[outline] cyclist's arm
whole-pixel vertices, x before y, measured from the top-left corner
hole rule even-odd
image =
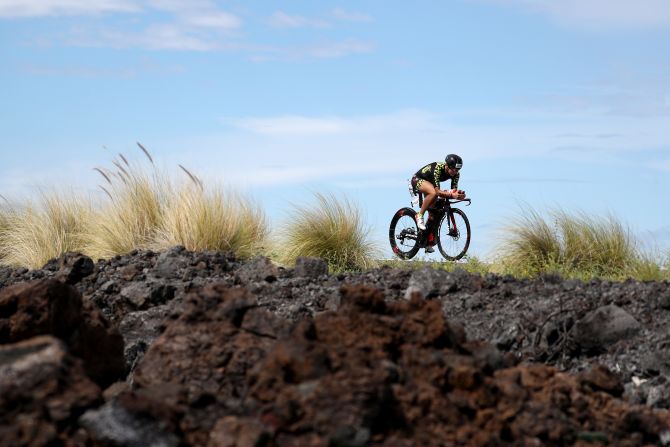
[[[460,173],[456,173],[451,179],[451,189],[458,189],[458,185],[460,177]]]
[[[442,190],[437,187],[436,186],[435,190],[438,196],[439,197],[443,197],[450,198],[451,196],[451,192],[449,191]]]
[[[434,181],[433,183],[436,190],[439,191],[440,189],[440,178],[442,174],[442,165],[439,163],[435,163],[434,172],[433,171],[434,177]]]

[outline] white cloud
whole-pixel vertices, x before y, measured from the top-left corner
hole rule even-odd
[[[667,134],[667,119],[660,117],[626,117],[596,116],[585,113],[559,113],[539,109],[486,111],[479,113],[444,115],[416,109],[375,115],[335,116],[284,115],[280,116],[227,118],[221,121],[229,126],[225,132],[206,141],[188,142],[189,147],[222,148],[215,159],[200,168],[206,170],[211,166],[226,166],[227,175],[235,182],[243,182],[248,171],[244,167],[249,160],[262,160],[264,184],[295,184],[325,177],[346,182],[348,177],[357,173],[351,166],[365,166],[372,179],[397,174],[414,168],[417,161],[439,159],[449,152],[461,153],[467,161],[506,159],[513,160],[550,159],[554,164],[558,159],[573,163],[577,155],[581,161],[597,164],[624,165],[643,154],[645,159],[657,158],[651,150],[663,151],[670,147],[670,139]],[[668,169],[666,164],[649,164],[650,169]],[[504,123],[497,124],[501,116],[505,116]],[[295,171],[291,166],[300,166],[300,172]],[[321,172],[325,164],[327,172]]]
[[[644,72],[640,70],[629,69],[625,75],[614,73],[605,78],[575,86],[570,93],[559,92],[535,97],[529,99],[540,108],[559,110],[572,113],[580,113],[589,112],[594,115],[641,117],[670,117],[670,103],[668,94],[670,81],[670,67],[656,67],[652,72]]]
[[[173,16],[172,20],[161,23],[157,22],[150,22],[144,29],[136,30],[123,29],[110,25],[106,28],[88,29],[82,26],[66,39],[66,44],[93,47],[132,48],[139,48],[153,50],[207,51],[239,49],[232,39],[234,31],[242,26],[241,18],[227,12],[218,10],[207,2],[181,3],[170,0],[153,0],[149,3],[151,8],[167,12]]]
[[[53,76],[93,78],[114,78],[129,79],[136,78],[143,75],[150,74],[161,76],[169,76],[183,74],[185,70],[185,66],[174,64],[164,64],[148,60],[143,60],[137,63],[121,66],[112,67],[89,65],[71,65],[27,64],[21,67],[21,72],[39,76]]]
[[[33,42],[39,45],[56,43],[85,47],[138,48],[157,51],[197,51],[202,52],[221,51],[236,52],[244,55],[251,61],[299,61],[309,59],[333,59],[372,52],[376,46],[371,42],[354,39],[299,43],[284,47],[273,44],[250,44],[238,30],[242,28],[243,22],[239,16],[219,9],[217,3],[210,0],[193,0],[186,2],[179,0],[99,0],[95,1],[73,0],[0,0],[0,18],[98,14],[117,12],[136,13],[133,21],[108,21],[103,24],[81,21],[75,28],[50,36],[34,36]],[[271,23],[278,27],[291,28],[326,28],[332,26],[327,20],[288,14],[279,10],[271,17]],[[336,9],[330,16],[332,20],[366,21],[368,17],[362,14]],[[86,76],[96,75],[91,73],[78,70]],[[150,13],[159,11],[161,16]],[[52,70],[36,70],[47,73]]]
[[[45,0],[41,2],[34,0],[0,0],[0,17],[91,14],[95,13],[126,12],[137,13],[138,20],[120,22],[108,21],[102,27],[98,24],[94,25],[83,22],[76,27],[55,36],[36,36],[33,41],[38,45],[45,42],[86,47],[137,48],[158,51],[168,50],[209,52],[214,51],[239,52],[252,61],[298,61],[308,59],[333,59],[372,52],[375,48],[374,43],[353,39],[297,44],[283,47],[272,44],[251,44],[243,40],[244,36],[236,32],[244,23],[237,15],[219,9],[216,3],[208,0],[196,0],[185,2],[178,0],[103,0],[88,2],[80,0]],[[330,26],[327,21],[277,12],[271,19],[276,26],[322,28]],[[341,20],[364,20],[363,16],[338,10],[336,15]],[[168,17],[161,17],[159,22],[149,14],[152,10],[164,13]],[[47,73],[53,70],[36,70]],[[83,74],[89,76],[95,73]]]
[[[670,26],[670,2],[665,0],[532,0],[487,0],[499,3],[516,5],[528,10],[546,15],[562,23],[573,26],[592,29],[665,27]]]
[[[374,21],[372,17],[366,14],[358,12],[348,11],[341,8],[334,8],[331,13],[334,18],[338,20],[356,22],[369,22]]]
[[[299,15],[289,14],[283,11],[275,11],[268,21],[272,26],[280,28],[328,28],[333,25],[327,20],[319,18],[312,18]],[[329,17],[334,20],[352,22],[369,22],[373,21],[372,17],[366,14],[358,12],[347,11],[341,8],[335,8],[330,12]]]
[[[244,118],[232,122],[236,127],[256,133],[267,135],[291,135],[328,134],[341,133],[346,130],[350,123],[343,119],[339,118],[316,118],[300,116],[282,116],[271,118]]]
[[[195,28],[215,28],[225,30],[240,28],[242,20],[236,15],[221,10],[212,2],[208,0],[190,0],[186,2],[182,0],[148,0],[148,5],[152,8],[161,11],[169,12],[173,14],[176,22]]]
[[[341,41],[320,43],[299,47],[283,47],[269,46],[261,48],[257,48],[250,52],[250,59],[257,62],[272,61],[292,61],[308,59],[335,59],[357,54],[365,54],[374,51],[375,45],[370,42],[352,39]]]
[[[213,10],[217,9],[215,3],[209,0],[190,0],[186,1],[182,0],[147,0],[147,3],[151,8],[159,10],[175,12]]]
[[[236,15],[221,11],[211,11],[213,12],[192,13],[188,14],[183,18],[183,22],[188,25],[200,28],[234,29],[241,27],[241,21]]]
[[[11,18],[51,16],[86,15],[125,12],[138,12],[142,8],[136,0],[29,0],[0,0],[0,17]]]
[[[401,131],[428,131],[436,128],[436,115],[420,110],[404,110],[394,113],[356,117],[312,117],[291,115],[285,116],[260,118],[256,117],[236,119],[224,119],[223,122],[230,124],[240,129],[254,133],[271,136],[289,136],[349,134],[356,134],[387,131],[392,128],[394,132]]]
[[[280,28],[326,28],[330,26],[328,22],[322,19],[310,18],[298,15],[294,15],[288,14],[282,11],[277,11],[269,18],[269,22],[272,26]]]
[[[217,50],[217,42],[211,39],[192,34],[190,30],[176,24],[155,24],[140,32],[125,32],[114,30],[101,31],[96,37],[87,37],[71,42],[86,46],[108,46],[116,48],[140,48],[152,50],[208,51]]]

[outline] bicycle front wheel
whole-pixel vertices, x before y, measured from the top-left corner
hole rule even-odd
[[[443,257],[453,261],[461,259],[466,253],[469,247],[471,234],[470,225],[467,216],[462,210],[454,208],[449,212],[445,214],[440,223],[438,235],[438,247]]]
[[[391,247],[395,255],[402,259],[410,259],[416,255],[420,248],[419,239],[419,230],[415,221],[416,211],[411,208],[402,208],[396,212],[392,219],[389,230],[389,239]]]

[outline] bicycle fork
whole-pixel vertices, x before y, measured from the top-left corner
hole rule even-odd
[[[458,234],[458,230],[456,227],[456,223],[455,219],[454,214],[453,212],[449,212],[448,215],[451,225],[450,224],[449,234],[450,236],[454,236]]]

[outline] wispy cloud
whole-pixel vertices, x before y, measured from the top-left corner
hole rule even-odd
[[[141,2],[136,1],[134,12],[140,12],[138,19],[131,22],[109,21],[104,24],[88,25],[84,23],[69,32],[60,42],[69,45],[91,47],[136,48],[155,50],[205,51],[226,50],[238,47],[233,38],[236,30],[242,27],[242,20],[235,15],[219,9],[210,1],[179,2],[172,0],[146,0]],[[151,10],[161,12],[161,16],[150,15]]]
[[[191,51],[213,51],[234,50],[238,49],[238,44],[231,39],[226,39],[226,34],[216,30],[207,30],[198,29],[183,23],[156,23],[148,26],[144,29],[139,31],[128,31],[111,28],[99,31],[94,34],[79,35],[69,39],[69,44],[84,46],[122,48],[138,48],[150,50],[168,50]]]
[[[44,76],[53,76],[93,78],[111,78],[132,79],[147,74],[166,76],[181,74],[185,72],[184,66],[175,64],[173,65],[167,65],[145,60],[133,65],[114,67],[108,67],[89,65],[78,65],[66,66],[26,64],[20,67],[20,71],[29,75]]]
[[[618,75],[613,75],[608,78],[589,82],[575,88],[569,93],[564,92],[544,95],[535,97],[535,104],[545,104],[550,107],[572,113],[577,112],[586,112],[606,116],[651,117],[670,117],[670,67],[657,67],[653,73],[630,73],[624,76]]]
[[[277,11],[270,17],[268,21],[272,26],[280,28],[326,28],[331,26],[326,20],[315,18],[310,18],[298,15],[292,15],[281,11]]]
[[[288,136],[354,134],[374,132],[394,131],[428,131],[439,126],[436,121],[440,117],[432,113],[420,110],[410,109],[388,114],[351,117],[315,117],[292,115],[273,117],[254,117],[235,119],[225,118],[221,120],[240,129],[254,133],[271,136],[282,135]]]
[[[137,12],[142,9],[140,3],[136,0],[99,0],[93,1],[71,0],[0,0],[0,18],[21,18],[47,16],[98,15],[96,14]]]
[[[369,15],[360,12],[352,11],[348,11],[341,8],[336,8],[323,18],[301,16],[303,15],[290,14],[283,11],[275,11],[267,21],[273,26],[279,28],[332,28],[334,21],[349,22],[357,22],[361,23],[368,22],[372,22],[373,18]]]
[[[670,2],[665,0],[561,0],[486,0],[486,1],[511,5],[548,16],[561,23],[571,26],[590,29],[620,29],[662,27],[670,27]]]
[[[353,11],[348,11],[341,8],[336,8],[331,11],[332,17],[338,20],[354,22],[372,22],[373,20],[372,16],[364,13]]]
[[[296,61],[308,59],[335,59],[360,54],[366,54],[374,51],[375,47],[374,43],[360,40],[348,39],[349,40],[325,42],[300,46],[286,47],[271,46],[257,47],[249,51],[250,59],[257,62],[276,61]]]
[[[242,26],[242,21],[239,17],[227,12],[216,10],[197,10],[193,11],[190,11],[180,16],[179,21],[187,26],[197,28],[207,28],[223,30],[234,30]]]
[[[228,148],[220,163],[231,167],[232,175],[244,171],[237,168],[236,153],[245,154],[240,160],[261,159],[271,165],[284,164],[308,167],[306,172],[318,179],[325,159],[329,176],[336,178],[349,174],[350,160],[358,160],[355,164],[372,167],[379,176],[397,171],[404,166],[414,166],[417,157],[437,160],[450,151],[462,154],[468,161],[505,159],[510,160],[549,159],[554,163],[558,160],[589,162],[614,165],[627,164],[641,158],[658,160],[660,154],[666,154],[670,143],[667,133],[667,120],[661,117],[617,117],[582,114],[557,114],[548,110],[530,109],[500,110],[490,116],[490,110],[477,117],[475,111],[466,112],[467,120],[455,113],[441,114],[419,109],[402,110],[383,114],[351,116],[288,115],[257,117],[222,118],[222,123],[227,125],[225,138],[199,144],[205,147],[223,147]],[[534,177],[495,179],[494,182],[558,183],[574,181],[568,177],[552,177],[546,178]],[[268,168],[268,177],[283,182],[292,182],[301,176],[285,175],[282,168]],[[649,168],[657,170],[670,169],[667,164],[650,163]],[[504,122],[496,122],[502,116]]]
[[[300,116],[282,116],[270,118],[244,118],[232,121],[224,120],[230,122],[238,128],[255,133],[267,135],[290,135],[329,134],[342,133],[350,126],[350,122],[341,118],[319,118]]]
[[[104,22],[83,22],[68,30],[60,30],[50,36],[37,34],[33,38],[33,43],[41,45],[61,44],[72,46],[125,49],[130,48],[158,51],[189,51],[206,52],[221,51],[238,53],[253,61],[300,61],[310,59],[333,59],[372,52],[375,48],[374,43],[354,38],[333,38],[282,46],[274,44],[252,43],[248,34],[239,33],[244,24],[242,18],[220,8],[217,3],[210,0],[194,0],[187,2],[176,0],[103,0],[88,2],[80,0],[0,0],[0,18],[88,15],[99,15],[115,13],[133,13],[133,21],[112,18]],[[330,28],[335,21],[367,21],[368,17],[363,14],[336,9],[327,18],[312,18],[278,11],[269,20],[275,27],[290,28]],[[41,71],[48,74],[49,70],[32,69],[34,73]]]

